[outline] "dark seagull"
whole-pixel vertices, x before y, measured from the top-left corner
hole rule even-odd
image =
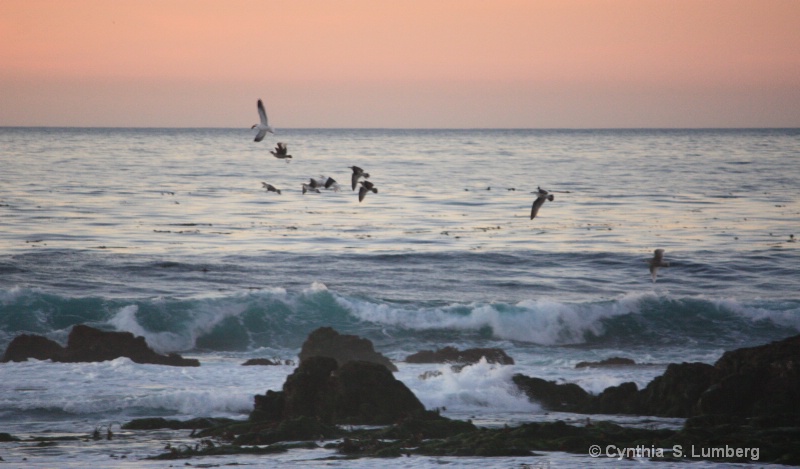
[[[533,201],[530,217],[531,220],[535,218],[539,210],[546,200],[553,201],[555,196],[551,194],[550,195],[548,191],[544,190],[539,187],[538,189],[537,198]]]
[[[288,149],[287,144],[279,141],[276,145],[275,150],[270,150],[270,153],[275,157],[279,159],[285,159],[288,164],[289,161],[287,160],[292,158],[292,155],[288,155]]]
[[[649,270],[651,274],[652,281],[655,283],[656,281],[658,269],[661,267],[669,267],[670,263],[663,260],[664,253],[664,249],[655,249],[653,258],[647,261],[649,265]]]
[[[366,180],[362,180],[364,181],[360,181],[361,187],[358,194],[359,202],[363,201],[363,200],[368,192],[378,193],[378,189],[374,185],[374,184]]]
[[[262,182],[262,187],[268,191],[269,192],[275,192],[279,195],[281,194],[281,190],[278,189],[272,185],[265,182]]]
[[[257,103],[257,107],[260,120],[260,122],[252,126],[251,129],[257,129],[258,132],[254,139],[255,142],[259,142],[263,140],[267,132],[274,134],[274,129],[268,124],[268,120],[266,112],[263,103],[260,98]]]
[[[355,166],[351,166],[352,174],[351,180],[352,190],[355,190],[359,179],[363,177],[365,179],[370,177],[369,173],[365,173],[363,169],[359,167]]]

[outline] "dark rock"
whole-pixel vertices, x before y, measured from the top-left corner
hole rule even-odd
[[[268,359],[262,358],[253,358],[248,360],[241,365],[244,366],[275,366],[282,364],[278,361],[273,361]]]
[[[530,400],[540,403],[542,407],[548,410],[567,411],[577,411],[586,405],[591,396],[582,388],[574,383],[558,384],[555,382],[533,377],[529,377],[521,374],[515,374],[512,378],[513,382],[525,393]]]
[[[580,362],[575,365],[575,369],[585,368],[604,367],[627,366],[632,366],[637,364],[633,359],[618,357],[612,357],[596,362]]]
[[[714,367],[704,363],[692,363],[670,364],[662,375],[655,378],[641,391],[638,397],[638,405],[634,413],[667,417],[689,417],[698,413],[698,404],[701,396],[711,383]]]
[[[800,335],[758,347],[739,349],[725,353],[713,366],[702,363],[670,364],[662,375],[655,378],[643,390],[638,390],[634,382],[608,388],[597,396],[591,396],[575,384],[560,384],[522,375],[514,375],[514,382],[534,401],[540,402],[545,409],[589,413],[635,414],[668,417],[691,417],[701,415],[721,415],[746,417],[764,422],[789,419],[790,426],[800,426],[800,413],[796,404],[800,401]]]
[[[582,412],[595,414],[630,414],[637,413],[639,392],[637,385],[632,382],[627,382],[616,386],[612,386],[607,388],[597,396],[587,400],[587,403],[581,409]]]
[[[378,363],[393,371],[397,371],[397,367],[386,357],[374,350],[372,342],[367,339],[352,335],[342,335],[332,328],[328,327],[321,327],[312,332],[303,344],[299,357],[301,363],[308,358],[319,356],[334,358],[340,367],[349,361],[364,361]]]
[[[739,349],[725,353],[714,365],[712,383],[700,399],[699,405],[701,413],[740,415],[752,417],[789,414],[798,415],[797,402],[800,402],[800,335],[756,347]],[[800,420],[796,420],[794,425],[800,425]]]
[[[143,337],[137,337],[129,332],[120,332],[104,331],[84,325],[75,325],[71,331],[65,348],[50,340],[39,336],[19,336],[12,341],[3,357],[3,361],[22,361],[32,358],[43,360],[49,359],[55,362],[97,362],[111,360],[121,357],[126,357],[137,363],[177,366],[200,366],[199,361],[194,359],[185,359],[177,354],[162,355],[157,353],[150,348]]]
[[[408,356],[405,360],[408,363],[465,363],[469,364],[478,362],[484,357],[488,363],[510,365],[514,364],[514,360],[502,350],[497,348],[474,348],[461,351],[454,347],[445,347],[434,351],[424,350]]]
[[[188,429],[192,430],[210,428],[216,426],[229,424],[235,422],[231,419],[221,418],[196,418],[184,421],[171,419],[157,418],[144,418],[133,420],[121,426],[122,429],[129,430],[144,430],[167,429],[179,430],[180,429]]]
[[[7,348],[1,362],[19,362],[29,360],[27,359],[62,361],[65,354],[65,349],[59,344],[42,336],[23,334],[14,338]]]
[[[286,381],[281,392],[269,391],[264,395],[256,396],[254,409],[250,416],[250,421],[283,421],[303,417],[313,418],[327,424],[388,424],[414,413],[424,411],[424,407],[414,394],[383,365],[371,362],[349,361],[340,367],[334,358],[317,356],[304,359]]]

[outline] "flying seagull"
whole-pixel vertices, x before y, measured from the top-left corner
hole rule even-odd
[[[265,182],[262,182],[262,187],[268,191],[269,192],[275,192],[279,195],[281,194],[281,190],[278,189],[272,185]]]
[[[539,210],[546,200],[553,201],[555,196],[551,194],[550,195],[548,191],[544,190],[539,187],[538,189],[537,198],[533,201],[530,217],[530,219],[534,219],[536,216]]]
[[[671,263],[663,261],[664,249],[654,249],[654,257],[648,261],[650,271],[652,280],[655,284],[657,276],[657,272],[660,267],[669,267]]]
[[[320,193],[320,191],[318,188],[315,180],[311,179],[311,183],[303,183],[302,186],[302,193],[304,194],[307,192],[313,192]]]
[[[374,184],[366,180],[364,180],[359,183],[363,186],[359,190],[358,197],[360,203],[364,199],[367,193],[371,191],[374,193],[378,193],[378,189],[374,187]]]
[[[292,155],[288,155],[288,149],[287,144],[282,142],[278,142],[274,150],[270,150],[270,153],[275,157],[279,159],[285,159],[288,164],[290,162],[287,160],[292,158]]]
[[[351,166],[350,169],[352,169],[352,175],[351,179],[352,191],[356,188],[358,181],[361,177],[365,178],[369,178],[370,176],[369,174],[364,172],[362,168],[355,166]]]
[[[310,178],[309,186],[313,188],[323,188],[331,190],[337,192],[341,189],[339,185],[335,179],[321,175],[319,179]]]
[[[258,132],[254,139],[255,142],[259,142],[263,140],[267,132],[274,134],[274,129],[268,124],[268,120],[266,112],[263,103],[261,99],[259,99],[257,105],[260,121],[259,123],[253,125],[250,129],[257,129]]]

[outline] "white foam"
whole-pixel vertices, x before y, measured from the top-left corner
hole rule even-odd
[[[379,304],[336,296],[336,301],[355,316],[364,321],[410,329],[428,330],[435,329],[475,330],[490,326],[496,338],[548,345],[574,344],[584,342],[587,332],[598,336],[604,332],[602,320],[606,318],[636,312],[642,296],[634,295],[603,303],[585,304],[572,304],[548,299],[526,300],[511,306],[488,304],[453,305],[449,307],[413,309],[384,304]]]
[[[449,365],[418,365],[400,364],[398,378],[408,386],[428,409],[446,408],[450,411],[469,412],[479,409],[491,408],[492,412],[541,412],[540,406],[530,402],[510,380],[515,372],[514,366],[488,364],[484,358],[478,363],[463,367],[460,371],[456,371]],[[427,373],[425,378],[419,376],[427,371],[435,373]]]
[[[753,321],[762,321],[767,320],[779,326],[790,327],[800,331],[800,308],[787,309],[778,311],[773,309],[762,308],[755,306],[749,306],[743,305],[740,301],[733,299],[720,299],[712,301],[717,307],[726,309],[743,318]]]
[[[245,311],[247,305],[242,303],[225,301],[219,302],[218,301],[199,302],[197,307],[192,311],[192,322],[180,333],[165,331],[158,332],[148,331],[138,321],[136,315],[138,311],[138,305],[129,305],[120,309],[108,322],[118,330],[130,332],[135,335],[144,337],[148,345],[156,351],[162,353],[166,353],[193,349],[197,338],[209,333],[221,322],[229,317],[237,317]]]

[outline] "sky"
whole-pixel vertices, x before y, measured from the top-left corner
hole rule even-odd
[[[133,0],[0,0],[0,126],[195,127],[248,128],[257,121],[256,100],[264,99],[272,126],[279,128],[677,128],[800,127],[800,0],[299,0],[283,1]]]

